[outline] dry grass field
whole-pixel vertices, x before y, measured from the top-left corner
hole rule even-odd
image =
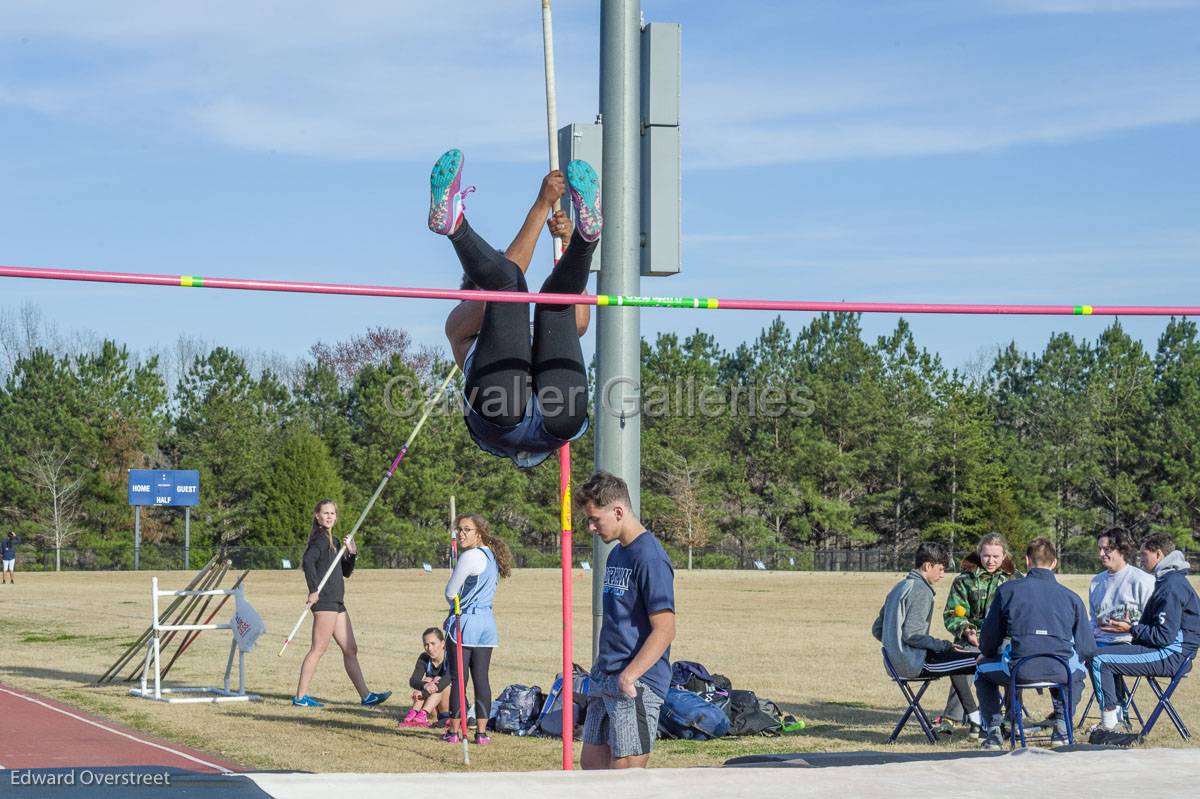
[[[0,680],[121,721],[138,729],[222,755],[256,769],[325,772],[445,771],[462,769],[460,748],[438,743],[434,731],[397,729],[421,631],[444,617],[441,590],[448,572],[361,571],[348,581],[347,602],[359,641],[361,662],[372,690],[394,689],[395,699],[375,711],[360,707],[334,646],[321,664],[310,693],[329,704],[323,710],[294,709],[289,702],[307,644],[308,624],[282,658],[275,654],[303,605],[306,587],[299,572],[253,571],[246,581],[247,594],[270,630],[247,660],[248,688],[264,697],[263,703],[168,705],[127,696],[128,685],[90,685],[150,622],[150,572],[19,573],[16,586],[0,586]],[[678,635],[672,658],[697,660],[808,722],[803,733],[775,738],[728,738],[707,742],[659,741],[652,763],[655,767],[717,765],[730,757],[752,753],[878,749],[902,709],[899,691],[887,681],[869,628],[885,593],[900,575],[847,573],[680,572],[677,576]],[[548,688],[561,660],[559,575],[553,570],[519,570],[500,587],[496,605],[502,643],[492,661],[494,694],[515,681]],[[471,750],[473,770],[525,770],[558,768],[560,741],[496,735],[492,747]],[[206,632],[177,663],[168,682],[177,685],[218,685],[228,651],[228,633]],[[591,642],[591,574],[575,572],[575,660],[587,665]],[[1176,704],[1185,718],[1200,726],[1200,690],[1192,677],[1178,689]],[[1158,747],[1184,745],[1164,715],[1150,740]],[[910,725],[897,749],[928,750],[915,725]],[[163,588],[183,588],[193,575],[182,572],[159,573]],[[931,713],[939,713],[947,689],[936,684],[924,704]],[[1086,589],[1087,577],[1066,577],[1065,582],[1078,592]],[[1140,697],[1147,710],[1152,700],[1148,689]],[[954,740],[939,747],[974,746]],[[937,621],[934,634],[946,634]]]

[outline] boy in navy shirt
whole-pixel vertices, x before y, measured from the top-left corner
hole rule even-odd
[[[986,729],[983,749],[998,749],[1002,747],[1000,687],[1009,685],[1010,663],[1031,655],[1055,655],[1067,660],[1069,674],[1065,674],[1062,665],[1048,658],[1033,659],[1019,670],[1022,681],[1070,681],[1071,707],[1065,709],[1060,690],[1051,689],[1057,723],[1051,739],[1055,743],[1067,743],[1067,728],[1083,690],[1085,660],[1095,654],[1096,648],[1087,611],[1078,595],[1056,582],[1053,571],[1057,565],[1057,554],[1053,543],[1043,537],[1031,541],[1026,550],[1027,577],[1009,581],[999,587],[980,632],[980,662],[976,677],[976,688]],[[1006,638],[1012,641],[1007,647],[1003,645]]]
[[[670,687],[669,649],[676,632],[672,564],[662,546],[634,515],[626,482],[611,474],[597,471],[580,489],[578,500],[586,514],[588,529],[608,543],[619,542],[607,558],[604,581],[603,620],[596,660],[591,673],[581,761],[583,769],[646,767],[657,730],[659,712]]]

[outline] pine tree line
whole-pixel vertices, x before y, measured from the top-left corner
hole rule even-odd
[[[592,415],[641,413],[643,466],[642,517],[686,558],[693,548],[718,545],[746,553],[769,547],[911,549],[922,537],[946,540],[962,551],[986,531],[1001,531],[1017,546],[1037,535],[1051,535],[1065,551],[1089,549],[1093,532],[1110,524],[1167,530],[1185,547],[1195,548],[1200,521],[1200,344],[1192,321],[1172,318],[1151,354],[1115,321],[1093,341],[1056,333],[1040,353],[1022,353],[1012,344],[971,375],[948,368],[916,342],[904,319],[890,335],[867,342],[856,314],[823,314],[795,331],[778,318],[754,340],[727,352],[709,334],[663,335],[642,344],[641,402],[634,408],[609,408],[600,385]],[[311,357],[293,367],[267,368],[225,348],[203,348],[172,369],[108,340],[72,351],[4,342],[8,371],[0,397],[0,507],[21,537],[84,550],[129,543],[132,518],[125,499],[127,468],[188,468],[201,472],[201,502],[193,514],[192,542],[299,549],[307,536],[312,505],[322,497],[338,500],[346,533],[414,424],[422,403],[451,366],[441,353],[415,348],[402,330],[373,330],[346,343],[313,346]],[[360,533],[373,550],[434,559],[445,545],[449,496],[462,511],[481,511],[529,563],[557,541],[557,475],[553,462],[525,473],[472,444],[451,399],[440,405]],[[155,509],[143,517],[145,543],[182,543],[180,515]],[[592,431],[574,446],[574,480],[586,479],[593,457]]]

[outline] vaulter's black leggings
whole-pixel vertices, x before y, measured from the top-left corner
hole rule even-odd
[[[468,647],[464,646],[462,650],[464,677],[464,696],[472,681],[474,682],[475,716],[476,720],[485,720],[489,718],[492,700],[492,694],[489,677],[490,659],[494,648],[488,647]],[[451,678],[451,689],[450,706],[453,718],[460,718],[461,710],[457,689],[457,655],[449,649],[458,645],[447,638],[447,654]]]
[[[531,391],[537,392],[547,432],[560,439],[571,439],[586,420],[588,395],[587,376],[576,325],[574,305],[536,305],[532,341],[529,334],[529,304],[489,302],[486,307],[469,374],[465,375],[467,396],[475,411],[497,426],[512,427],[522,422]],[[529,292],[521,268],[485,242],[464,219],[456,232],[449,236],[467,277],[483,290]],[[558,263],[542,285],[540,292],[578,294],[586,288],[592,255],[596,245],[575,234]]]

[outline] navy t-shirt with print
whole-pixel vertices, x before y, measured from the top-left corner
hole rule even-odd
[[[628,546],[618,544],[609,554],[606,564],[603,593],[603,622],[595,667],[599,670],[608,673],[621,673],[641,648],[651,633],[650,614],[666,610],[674,613],[673,568],[668,555],[652,533],[645,531]],[[670,686],[669,646],[659,660],[640,678],[656,693],[665,698]]]

